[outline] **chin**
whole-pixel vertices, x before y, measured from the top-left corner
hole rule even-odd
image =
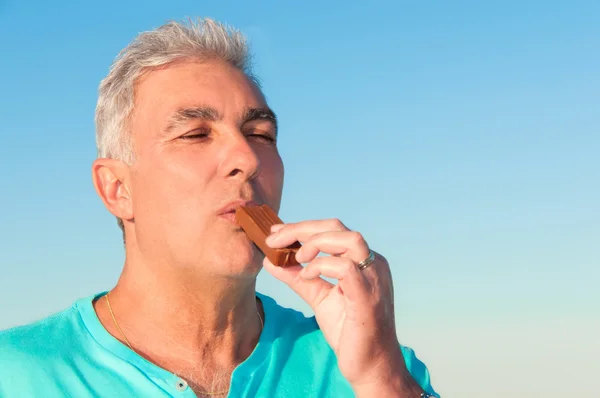
[[[255,276],[259,273],[262,268],[262,264],[264,256],[260,250],[250,241],[244,235],[237,239],[233,239],[226,245],[214,245],[213,258],[219,260],[213,262],[212,266],[215,267],[212,271],[216,274],[226,275],[231,277],[240,276],[240,277]]]

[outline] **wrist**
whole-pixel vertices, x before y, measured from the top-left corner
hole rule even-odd
[[[396,375],[385,380],[380,378],[377,382],[368,383],[357,385],[353,385],[353,390],[357,398],[367,398],[381,396],[381,397],[400,398],[420,398],[423,390],[407,371],[406,374]]]
[[[398,352],[382,361],[378,367],[369,372],[366,379],[351,383],[353,390],[357,398],[382,396],[383,397],[406,398],[419,398],[424,390],[421,387],[412,376],[406,366],[401,350],[398,348]]]

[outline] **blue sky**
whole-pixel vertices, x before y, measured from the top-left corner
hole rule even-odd
[[[0,41],[3,53],[0,77],[0,208],[0,329],[29,322],[69,306],[75,300],[112,287],[123,261],[119,230],[93,191],[89,170],[95,155],[93,116],[97,89],[113,58],[136,34],[169,20],[201,15],[234,25],[249,36],[265,94],[280,118],[280,147],[287,171],[281,215],[284,220],[336,217],[363,233],[373,248],[388,257],[395,277],[399,340],[413,347],[431,368],[435,388],[446,396],[476,397],[537,396],[556,397],[590,391],[598,371],[600,323],[600,36],[600,1],[427,1],[318,2],[234,1],[110,2],[0,2]],[[286,287],[264,273],[259,278],[259,290],[308,313],[307,307]]]

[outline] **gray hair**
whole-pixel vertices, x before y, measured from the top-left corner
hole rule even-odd
[[[190,19],[186,22],[169,22],[151,31],[141,33],[126,47],[120,52],[110,68],[108,75],[100,83],[95,117],[96,129],[96,143],[99,158],[113,158],[130,165],[135,161],[133,144],[128,124],[128,120],[133,109],[134,99],[134,84],[147,71],[181,59],[192,58],[204,60],[211,59],[223,60],[242,71],[258,85],[258,81],[251,71],[251,58],[245,37],[237,30],[212,20],[199,18],[195,20]],[[118,224],[123,229],[122,219]]]

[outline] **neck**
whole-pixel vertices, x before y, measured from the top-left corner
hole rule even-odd
[[[177,274],[166,264],[148,264],[128,258],[121,276],[116,286],[110,293],[110,303],[115,317],[121,330],[136,352],[150,360],[176,373],[182,368],[208,365],[221,369],[231,369],[248,357],[256,345],[262,329],[263,313],[257,314],[259,308],[255,295],[255,277],[242,279],[218,277],[192,278]],[[125,340],[107,312],[107,305],[95,305],[101,321],[110,333],[121,341]]]

